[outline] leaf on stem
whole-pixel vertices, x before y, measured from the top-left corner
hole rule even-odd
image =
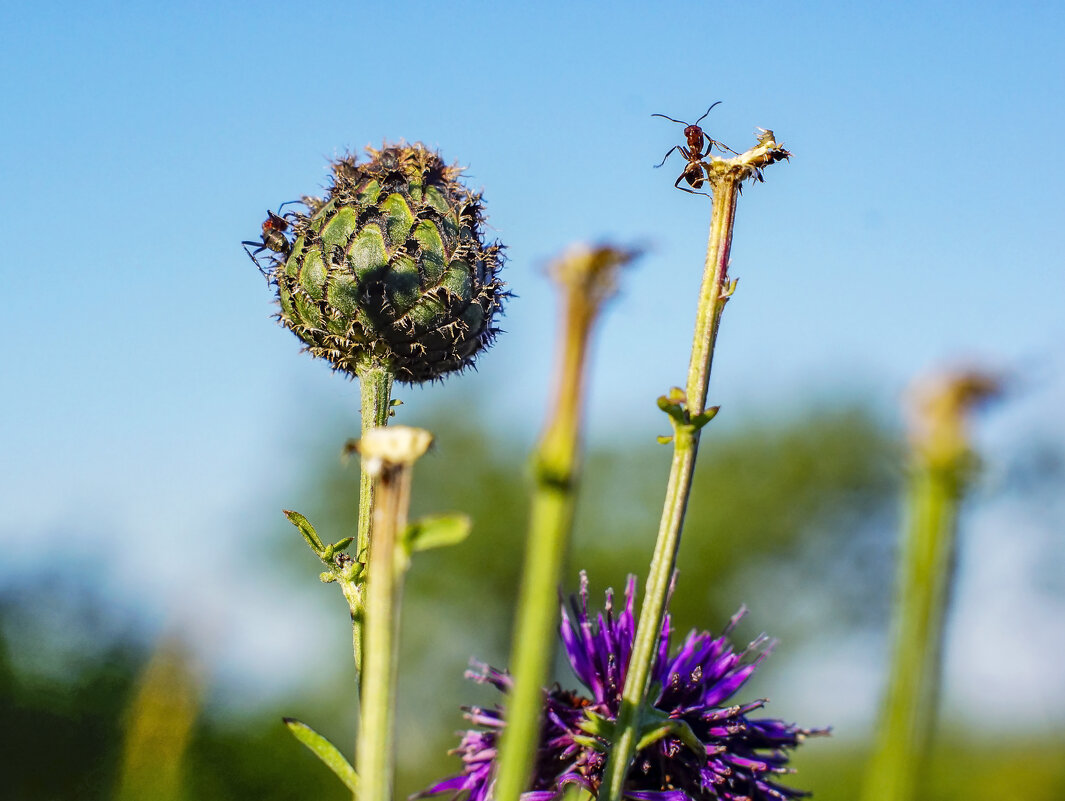
[[[297,512],[289,510],[284,510],[284,513],[287,518],[300,532],[314,552],[321,557],[325,550],[325,547],[314,528],[305,517]]]
[[[331,560],[335,554],[345,551],[350,545],[354,541],[354,537],[347,537],[326,547],[321,555],[323,560]]]
[[[677,387],[673,387],[667,395],[659,396],[657,403],[658,407],[669,416],[678,423],[683,424],[687,423],[686,414],[686,397],[684,391]]]
[[[671,718],[666,712],[645,704],[640,712],[638,725],[636,751],[640,751],[661,739],[668,736],[678,739],[697,754],[704,754],[706,749],[703,744],[687,722],[681,719]]]
[[[441,514],[423,517],[409,524],[401,536],[400,546],[408,556],[415,552],[457,544],[465,540],[472,529],[472,520],[464,514]]]
[[[305,724],[292,718],[284,718],[283,722],[296,739],[302,743],[324,763],[353,793],[358,791],[358,777],[356,771],[335,745]]]
[[[708,408],[703,412],[691,418],[691,423],[695,430],[700,429],[716,416],[720,409],[720,406],[714,406]]]

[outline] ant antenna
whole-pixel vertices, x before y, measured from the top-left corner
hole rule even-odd
[[[674,119],[663,114],[655,113],[650,116],[655,117],[662,117],[666,119],[682,125],[688,125],[684,122],[679,120]]]
[[[679,124],[687,126],[689,125],[689,123],[669,117],[663,114],[656,113],[651,115],[653,117],[661,117]],[[723,101],[715,101],[707,110],[694,124],[697,126],[703,120],[716,105],[718,105]]]
[[[711,110],[723,101],[717,101],[711,105],[703,115],[696,121],[695,125],[697,125],[708,115]]]

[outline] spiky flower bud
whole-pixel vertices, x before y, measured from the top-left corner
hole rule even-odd
[[[404,383],[419,383],[468,366],[497,333],[492,321],[507,294],[497,274],[502,263],[502,246],[485,243],[481,229],[484,217],[482,199],[458,181],[462,168],[445,164],[438,154],[419,144],[366,148],[371,160],[360,163],[352,154],[333,163],[333,180],[325,199],[303,198],[307,213],[272,214],[264,226],[263,248],[274,252],[268,274],[278,293],[280,321],[304,342],[308,351],[331,362],[334,369],[354,375],[382,368]],[[272,232],[281,226],[285,239],[282,244]],[[273,241],[265,239],[268,224]]]

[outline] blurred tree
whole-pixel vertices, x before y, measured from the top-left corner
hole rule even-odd
[[[893,436],[861,409],[837,409],[731,428],[715,420],[704,441],[679,565],[681,572],[672,610],[678,627],[719,627],[742,602],[752,607],[752,625],[795,641],[883,621],[892,571],[897,463]],[[415,480],[414,514],[454,510],[472,515],[475,531],[463,545],[417,554],[408,583],[400,688],[398,799],[456,769],[446,751],[457,743],[461,704],[498,702],[495,694],[462,679],[470,656],[504,667],[528,500],[524,450],[517,439],[462,426],[451,408],[430,419],[413,421],[435,430],[438,445],[419,463]],[[123,727],[152,650],[130,611],[114,610],[94,589],[68,577],[61,588],[43,572],[0,588],[0,798],[18,801],[113,799],[122,762]],[[300,714],[339,743],[349,743],[353,711],[349,665],[322,666],[320,698],[290,702],[235,718],[208,704],[201,710],[186,748],[181,797],[209,801],[345,800],[349,793],[281,726],[281,714]],[[589,451],[566,590],[575,588],[577,569],[587,568],[595,591],[621,584],[627,572],[645,573],[660,509],[669,452],[653,443],[639,444],[622,435]],[[1065,797],[1065,732],[1059,730],[1024,739],[987,739],[966,730],[945,734],[922,799],[1055,799]],[[333,540],[353,531],[358,493],[358,466],[340,464],[340,438],[331,453],[313,455],[298,508]],[[821,800],[852,798],[865,754],[860,744],[838,737],[798,751],[798,786],[816,789]],[[274,549],[306,590],[328,596],[337,617],[337,637],[347,637],[345,603],[327,586],[315,585],[315,562],[279,511]],[[331,421],[330,430],[358,430]],[[572,678],[559,670],[559,681],[572,686]],[[773,662],[788,658],[784,647]]]
[[[883,614],[892,573],[889,559],[859,559],[872,542],[886,554],[890,551],[896,491],[894,438],[861,409],[832,409],[774,422],[729,429],[715,421],[705,436],[679,560],[680,582],[671,608],[678,627],[719,628],[743,602],[757,610],[756,628],[789,632],[789,640],[803,639],[802,621],[822,631],[849,616],[851,623],[869,623],[870,613],[840,612],[857,608]],[[459,724],[458,707],[465,703],[495,703],[492,693],[462,681],[462,674],[471,656],[503,667],[509,647],[508,630],[519,578],[528,491],[526,456],[519,444],[464,424],[475,416],[444,408],[427,420],[415,421],[436,433],[435,448],[417,465],[413,514],[460,510],[474,518],[474,533],[461,545],[417,555],[407,585],[400,691],[400,761],[399,794],[417,791],[440,773],[438,755],[456,743],[450,732]],[[621,435],[606,447],[592,443],[582,479],[575,543],[565,590],[575,589],[577,569],[587,568],[595,592],[622,585],[628,572],[644,576],[652,548],[668,470],[668,450],[651,440],[641,445]],[[309,473],[309,517],[326,538],[351,535],[358,495],[358,467],[341,465],[336,452]],[[804,604],[798,609],[793,595],[794,573],[802,573]],[[307,559],[295,564],[310,579],[316,567]],[[294,553],[300,544],[294,531],[284,532]],[[851,603],[860,593],[864,604]]]

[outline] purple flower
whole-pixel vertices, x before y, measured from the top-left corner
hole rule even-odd
[[[763,699],[740,705],[725,705],[767,656],[771,644],[763,635],[738,654],[726,638],[745,611],[741,609],[718,638],[707,632],[690,632],[677,653],[670,657],[670,616],[664,618],[649,698],[654,708],[646,728],[660,733],[637,752],[626,782],[625,797],[645,801],[685,801],[789,799],[807,794],[778,784],[777,777],[790,772],[787,753],[808,735],[825,733],[769,719],[752,719],[748,715],[766,704]],[[580,592],[562,612],[561,636],[572,668],[589,695],[562,690],[558,685],[545,691],[543,723],[530,792],[523,793],[523,801],[553,801],[572,782],[597,795],[609,746],[605,738],[616,718],[635,633],[634,605],[635,577],[629,576],[623,610],[614,609],[612,590],[606,593],[605,611],[592,617],[588,611],[587,577],[582,571]],[[419,796],[468,793],[468,801],[491,801],[497,745],[504,724],[502,708],[468,707],[465,716],[476,728],[466,731],[456,752],[462,756],[464,771],[430,787]],[[507,693],[513,682],[508,674],[477,664],[466,676]]]

